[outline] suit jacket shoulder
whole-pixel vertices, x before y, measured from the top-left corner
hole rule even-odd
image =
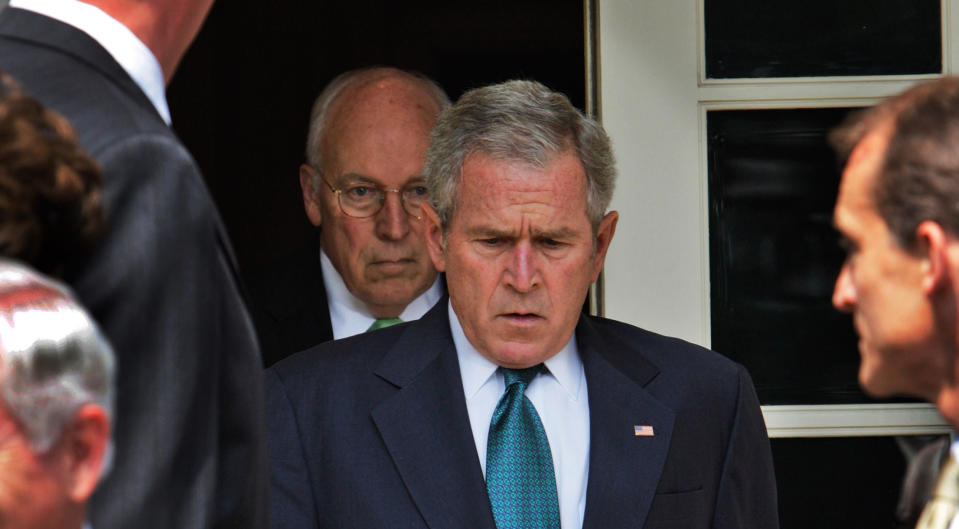
[[[770,449],[758,401],[748,373],[738,364],[714,352],[676,338],[662,336],[624,323],[584,316],[577,328],[577,339],[586,374],[589,396],[591,449],[584,528],[627,526],[647,527],[778,528],[776,489]],[[616,483],[632,483],[631,491],[616,487]]]

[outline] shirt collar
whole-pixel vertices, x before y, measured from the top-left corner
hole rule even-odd
[[[448,310],[451,331],[459,362],[465,395],[468,400],[478,392],[482,386],[494,379],[498,366],[478,351],[466,337],[458,318],[449,301]],[[544,362],[548,374],[552,376],[567,393],[570,399],[574,400],[578,399],[582,377],[583,367],[579,355],[574,333],[562,349]]]
[[[376,319],[369,311],[364,303],[350,292],[341,276],[323,250],[320,249],[320,263],[324,285],[327,293],[331,321],[335,340],[365,332]],[[410,302],[399,316],[402,321],[409,321],[419,319],[442,297],[443,293],[440,276],[426,291]]]
[[[130,29],[97,7],[77,0],[10,0],[9,6],[31,11],[57,20],[83,31],[100,44],[117,62],[133,80],[148,98],[164,121],[169,125],[171,121],[170,111],[166,100],[162,69],[154,54]]]

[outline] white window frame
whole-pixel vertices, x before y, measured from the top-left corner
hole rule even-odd
[[[587,24],[587,35],[597,32],[598,109],[616,150],[620,175],[612,207],[622,215],[606,263],[601,301],[597,310],[607,316],[709,347],[710,343],[710,313],[706,114],[710,110],[775,108],[806,108],[867,106],[933,75],[752,79],[705,79],[703,0],[586,0]],[[768,405],[762,407],[770,437],[813,437],[935,434],[949,432],[949,428],[930,404],[876,404],[852,405]],[[952,36],[959,28],[959,0],[942,0],[943,73],[959,72],[959,39]]]

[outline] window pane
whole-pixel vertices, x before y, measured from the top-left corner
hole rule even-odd
[[[868,401],[856,383],[859,357],[851,318],[831,307],[831,291],[843,257],[830,219],[840,175],[835,157],[826,144],[825,134],[843,118],[850,109],[757,110],[711,111],[707,113],[710,237],[711,328],[712,348],[744,364],[752,373],[762,404],[849,403]]]
[[[780,77],[890,75],[934,73],[941,72],[941,15],[939,0],[889,0],[878,2],[871,0],[803,0],[779,1],[757,0],[705,0],[706,78],[757,78]]]

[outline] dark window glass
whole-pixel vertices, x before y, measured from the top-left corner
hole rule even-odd
[[[891,528],[907,527],[911,529],[914,525],[897,525],[895,513],[906,463],[900,443],[921,446],[928,438],[858,437],[860,438],[771,439],[776,474],[781,525],[782,529],[839,528]]]
[[[872,0],[805,0],[779,1],[757,0],[705,0],[705,48],[707,78],[761,78],[776,77],[888,75],[941,73],[941,15],[939,0],[887,0],[880,2]]]
[[[715,110],[707,113],[712,348],[746,365],[752,375],[763,404],[850,403],[866,401],[857,384],[859,357],[851,318],[831,307],[831,289],[843,258],[831,220],[840,174],[838,164],[824,137],[850,109]]]

